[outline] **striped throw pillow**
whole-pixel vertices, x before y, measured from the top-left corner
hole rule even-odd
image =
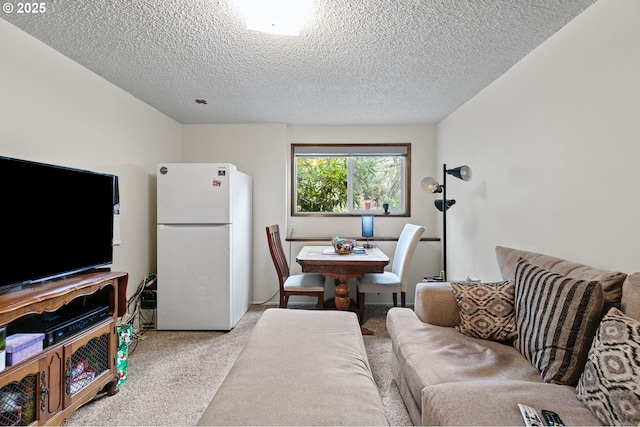
[[[517,333],[515,321],[514,306],[514,280],[510,280],[502,282],[490,283],[458,282],[451,282],[458,306],[461,323],[455,328],[461,333],[471,337],[499,341],[510,341],[514,339]]]
[[[603,303],[603,292],[601,284],[596,281],[589,282],[565,277],[529,263],[522,258],[517,262],[515,278],[515,311],[518,334],[514,344],[521,354],[538,369],[544,382],[568,385],[575,385],[583,370],[591,343],[600,320]]]

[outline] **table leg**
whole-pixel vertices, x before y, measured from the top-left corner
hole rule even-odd
[[[336,280],[337,283],[335,293],[336,295],[334,299],[335,305],[338,310],[348,310],[350,306],[350,295],[349,297],[350,292],[349,287],[343,282],[339,282]]]
[[[341,280],[335,279],[336,287],[335,291],[336,295],[334,299],[335,305],[337,309],[342,311],[349,310],[351,306],[350,292],[349,288],[346,283]],[[373,335],[372,331],[366,328],[361,325],[361,331],[362,335]],[[359,319],[360,323],[363,319]]]

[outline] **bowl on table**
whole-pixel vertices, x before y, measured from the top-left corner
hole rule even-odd
[[[356,240],[352,239],[343,239],[335,236],[332,240],[332,244],[334,249],[337,254],[344,255],[353,253],[353,251],[357,244]]]

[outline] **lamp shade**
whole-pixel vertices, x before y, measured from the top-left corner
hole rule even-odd
[[[428,193],[438,193],[442,192],[442,188],[434,177],[425,177],[427,178],[423,178],[421,182],[421,186],[422,190]]]
[[[464,165],[459,167],[445,171],[449,174],[456,177],[457,178],[467,182],[472,180],[473,174],[473,173],[470,167],[466,165]]]
[[[363,215],[362,218],[362,237],[367,237],[367,238],[375,236],[374,235],[374,216],[372,215]]]
[[[442,199],[438,199],[434,201],[434,203],[436,207],[440,212],[444,212],[443,209],[443,201]],[[452,199],[447,199],[446,202],[446,210],[447,210],[456,203],[456,200]]]

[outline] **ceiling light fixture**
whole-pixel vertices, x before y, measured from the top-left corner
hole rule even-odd
[[[241,12],[245,20],[247,29],[256,31],[279,34],[298,36],[301,28],[309,19],[311,12],[312,0],[237,0]]]

